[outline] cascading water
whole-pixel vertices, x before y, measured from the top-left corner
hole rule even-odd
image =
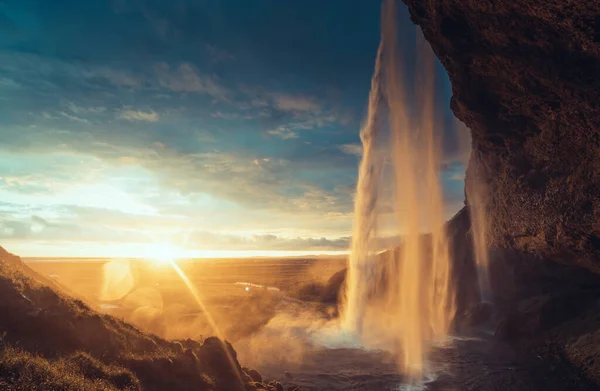
[[[482,182],[480,173],[477,169],[478,165],[473,163],[470,173],[471,177],[466,186],[467,199],[470,210],[471,224],[472,229],[474,250],[478,276],[478,282],[481,302],[487,303],[491,303],[491,288],[489,274],[489,258],[487,242],[487,221],[484,202],[486,195],[485,187]]]
[[[378,154],[376,141],[381,123],[381,112],[383,101],[381,82],[381,65],[383,48],[381,44],[378,50],[375,68],[371,83],[371,89],[369,97],[369,108],[366,120],[360,134],[363,147],[363,153],[359,171],[355,204],[355,214],[347,280],[347,305],[345,309],[345,326],[354,333],[360,335],[362,331],[364,316],[366,310],[369,281],[373,274],[375,254],[370,246],[375,237],[377,218],[376,207],[378,199],[379,182],[383,167],[383,161]]]
[[[427,350],[433,341],[445,339],[454,313],[454,297],[450,279],[451,265],[444,223],[444,207],[439,175],[441,148],[441,131],[436,125],[434,109],[434,64],[433,55],[422,39],[419,48],[415,94],[409,98],[404,85],[398,46],[397,13],[395,0],[386,0],[382,8],[382,34],[372,81],[367,119],[361,131],[363,155],[359,170],[355,208],[355,217],[343,320],[346,331],[366,344],[371,336],[385,334],[386,344],[393,347],[400,369],[415,380],[422,377]],[[378,206],[384,202],[381,188],[392,183],[391,208],[395,217],[391,226],[396,234],[402,237],[401,246],[384,257],[376,254],[377,225],[383,214]]]

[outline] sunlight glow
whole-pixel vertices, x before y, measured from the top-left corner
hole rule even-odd
[[[170,243],[156,243],[147,246],[146,253],[144,258],[152,262],[157,265],[167,265],[171,264],[174,260],[185,258],[186,254],[185,250],[177,246]]]

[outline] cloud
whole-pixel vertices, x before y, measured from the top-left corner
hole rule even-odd
[[[217,111],[212,113],[211,112],[211,117],[216,118],[227,120],[231,120],[240,118],[240,115],[236,113],[235,113]]]
[[[83,123],[89,123],[89,121],[87,119],[78,117],[74,115],[69,114],[63,111],[59,111],[58,114],[72,121]]]
[[[213,63],[222,63],[232,61],[236,59],[235,55],[224,50],[220,49],[214,45],[206,44],[206,50],[210,58]]]
[[[361,144],[344,144],[339,146],[340,150],[347,154],[358,156],[362,156],[363,150],[363,148]]]
[[[41,115],[42,115],[43,118],[50,120],[58,120],[61,118],[50,113],[46,111],[43,111]]]
[[[90,114],[98,114],[102,113],[106,111],[106,107],[99,106],[97,107],[85,107],[79,106],[72,102],[67,102],[66,106],[69,110],[75,114],[81,115]]]
[[[188,236],[187,245],[192,248],[200,249],[223,248],[230,250],[262,250],[285,251],[343,251],[349,249],[349,237],[330,238],[324,237],[289,237],[280,235],[270,234],[238,235],[204,231],[196,231]]]
[[[128,109],[120,111],[119,118],[131,121],[136,121],[157,122],[159,119],[159,114],[152,110],[150,111],[145,111],[137,110]]]
[[[93,67],[83,70],[82,74],[87,80],[102,79],[107,81],[111,84],[118,87],[135,89],[136,88],[141,88],[144,83],[141,77],[127,70],[126,70],[102,66],[100,67]]]
[[[65,118],[71,121],[81,123],[89,124],[90,122],[88,119],[80,117],[76,115],[70,114],[64,111],[58,111],[53,114],[47,111],[42,111],[41,113],[41,117],[48,120],[52,120],[56,121]]]
[[[283,111],[300,112],[310,112],[317,113],[321,112],[320,105],[313,99],[309,97],[300,95],[278,94],[273,95],[273,100],[276,108]]]
[[[282,139],[291,139],[299,137],[300,131],[315,130],[327,127],[332,127],[347,124],[348,117],[339,113],[337,109],[329,107],[314,96],[304,94],[286,93],[266,90],[261,87],[246,87],[240,89],[241,94],[238,95],[238,100],[230,102],[242,113],[239,118],[248,119],[257,119],[263,127],[265,134],[276,136]]]
[[[20,84],[11,79],[3,77],[0,77],[0,88],[19,88],[20,86]]]
[[[118,230],[108,226],[97,225],[84,222],[50,222],[38,216],[34,215],[28,218],[18,219],[0,217],[0,239],[8,240],[49,241],[92,242],[116,242],[120,243],[141,242],[151,242],[151,238],[142,232],[129,229],[122,229]]]
[[[284,140],[290,139],[294,139],[298,138],[298,134],[293,131],[283,126],[280,126],[279,128],[267,131],[267,134],[273,135],[278,137]]]
[[[230,94],[229,90],[220,84],[214,77],[202,75],[198,72],[194,66],[188,63],[182,63],[175,69],[165,63],[158,63],[155,68],[159,83],[161,87],[177,92],[190,92],[207,94],[218,101],[227,101]]]

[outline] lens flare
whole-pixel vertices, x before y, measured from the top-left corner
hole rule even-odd
[[[101,301],[111,301],[120,299],[126,296],[135,286],[135,280],[130,261],[126,260],[115,259],[103,265],[103,285],[99,295]]]

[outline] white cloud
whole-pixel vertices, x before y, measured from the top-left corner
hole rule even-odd
[[[42,117],[46,119],[52,120],[56,120],[61,119],[57,116],[53,115],[50,113],[46,111],[45,111],[43,112],[42,113]]]
[[[159,119],[159,114],[154,111],[155,110],[150,111],[146,111],[126,109],[120,112],[119,118],[131,121],[136,121],[157,122]]]
[[[83,123],[89,123],[89,121],[88,120],[84,118],[78,117],[74,115],[69,114],[63,111],[59,111],[58,114],[72,121]]]
[[[362,156],[363,150],[363,148],[361,144],[344,144],[339,146],[340,150],[347,154],[358,156]]]
[[[272,130],[267,131],[267,135],[268,134],[279,137],[284,140],[290,139],[294,139],[298,138],[298,137],[297,133],[286,127],[282,126]]]
[[[106,109],[107,108],[99,106],[97,107],[85,107],[79,106],[72,102],[70,102],[66,104],[66,106],[70,111],[76,114],[81,115],[90,113],[93,114],[98,114],[103,113]]]
[[[235,113],[226,112],[216,111],[211,114],[212,117],[215,118],[221,119],[228,120],[238,119],[240,117],[239,114]]]
[[[321,112],[321,107],[313,98],[301,95],[277,94],[273,96],[273,100],[275,105],[278,109],[283,111],[300,112],[311,112],[316,113]]]

